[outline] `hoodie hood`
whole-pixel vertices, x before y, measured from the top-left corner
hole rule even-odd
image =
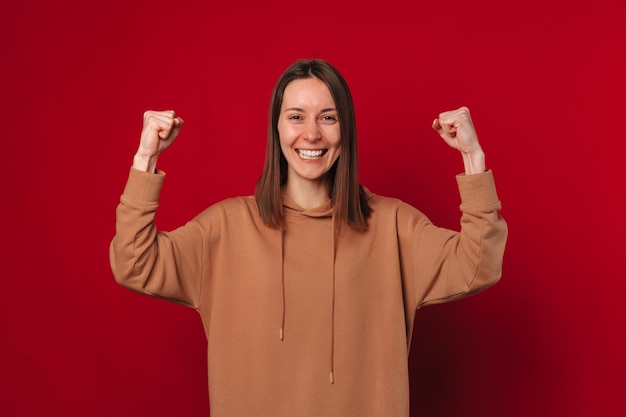
[[[334,207],[332,206],[332,202],[330,198],[318,206],[314,207],[310,209],[305,209],[298,205],[287,193],[283,192],[283,207],[291,212],[291,214],[295,214],[304,216],[309,217],[332,217],[334,212]]]

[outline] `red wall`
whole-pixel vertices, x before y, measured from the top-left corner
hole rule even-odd
[[[622,0],[501,2],[460,1],[428,2],[393,0],[367,6],[337,2],[235,2],[231,5],[206,2],[123,1],[89,2],[56,0],[5,4],[0,12],[2,174],[0,195],[4,237],[0,266],[0,414],[8,416],[207,416],[205,339],[196,312],[128,292],[114,283],[108,264],[108,244],[114,232],[114,211],[137,145],[143,110],[173,108],[187,121],[179,142],[158,161],[168,175],[158,222],[163,229],[176,227],[210,204],[228,196],[250,194],[262,167],[269,93],[281,71],[297,57],[322,57],[334,63],[347,78],[356,100],[363,184],[379,194],[399,197],[422,209],[439,225],[457,227],[459,214],[454,175],[462,169],[462,161],[429,127],[437,112],[469,105],[490,167],[494,170],[510,231],[502,282],[470,300],[426,308],[419,313],[411,359],[413,416],[626,416],[626,353],[623,256],[625,235],[623,169],[625,151],[626,5]]]

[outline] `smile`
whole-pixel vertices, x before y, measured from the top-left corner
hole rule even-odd
[[[312,150],[298,149],[296,150],[298,154],[302,159],[311,160],[319,159],[325,154],[327,150]]]

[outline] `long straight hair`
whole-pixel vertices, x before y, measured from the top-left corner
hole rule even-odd
[[[278,123],[285,90],[288,84],[297,79],[317,78],[326,84],[330,91],[337,109],[340,126],[340,156],[325,177],[338,225],[345,223],[357,231],[366,231],[368,226],[367,221],[371,212],[365,193],[358,181],[358,164],[356,122],[353,101],[347,84],[339,72],[326,61],[317,59],[313,60],[299,60],[285,70],[275,85],[271,99],[269,112],[268,135],[264,168],[255,190],[255,195],[261,218],[267,226],[278,229],[284,225],[281,189],[286,182],[288,169],[287,162],[281,150],[278,129]]]

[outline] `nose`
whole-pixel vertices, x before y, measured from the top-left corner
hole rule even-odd
[[[303,134],[303,138],[308,141],[316,141],[321,138],[321,134],[317,120],[313,119],[309,119],[305,124]]]

